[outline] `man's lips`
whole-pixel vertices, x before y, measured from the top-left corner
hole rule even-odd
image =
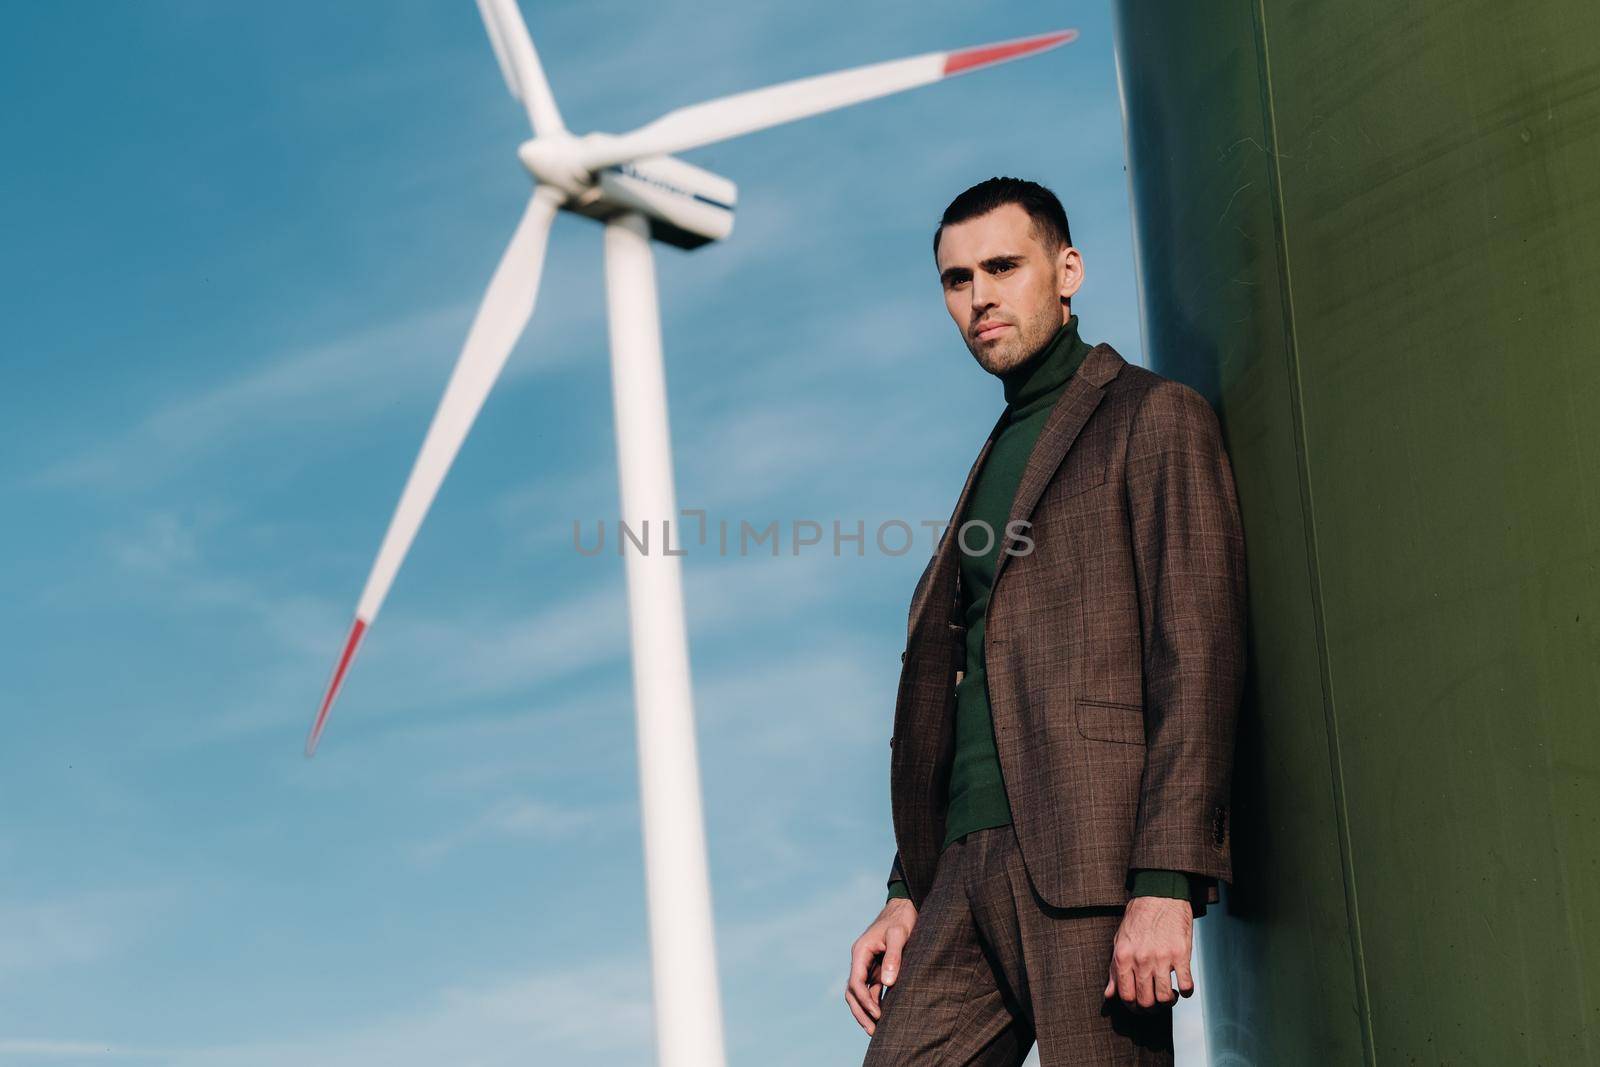
[[[998,335],[1003,330],[1009,327],[1010,323],[998,322],[993,322],[981,325],[975,336],[980,340],[987,340]]]

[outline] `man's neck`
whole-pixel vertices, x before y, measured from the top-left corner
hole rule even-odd
[[[1076,370],[1088,348],[1079,337],[1077,317],[1070,315],[1046,344],[1022,362],[1001,375],[1004,395],[1008,406],[1014,413],[1024,413],[1047,397],[1055,395]]]

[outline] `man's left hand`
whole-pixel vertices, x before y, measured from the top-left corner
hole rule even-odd
[[[1129,1007],[1151,1008],[1157,1004],[1169,1006],[1177,1000],[1170,981],[1171,972],[1177,971],[1179,995],[1190,997],[1195,989],[1190,967],[1193,931],[1193,912],[1188,900],[1140,895],[1129,900],[1116,936],[1104,997],[1118,996]]]

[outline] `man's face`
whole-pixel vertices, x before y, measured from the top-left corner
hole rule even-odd
[[[983,368],[996,376],[1020,364],[1048,343],[1070,315],[1067,302],[1082,284],[1083,273],[1081,255],[1068,245],[1052,255],[1039,240],[1029,215],[1017,204],[1005,204],[988,213],[942,229],[936,259],[947,307],[971,353]]]

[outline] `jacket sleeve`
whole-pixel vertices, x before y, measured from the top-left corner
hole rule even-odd
[[[1215,413],[1200,394],[1184,384],[1162,378],[1148,390],[1134,417],[1128,448],[1126,481],[1142,635],[1146,753],[1130,868],[1170,870],[1231,882],[1231,851],[1228,831],[1234,733],[1245,668],[1246,579],[1243,536],[1233,477]]]

